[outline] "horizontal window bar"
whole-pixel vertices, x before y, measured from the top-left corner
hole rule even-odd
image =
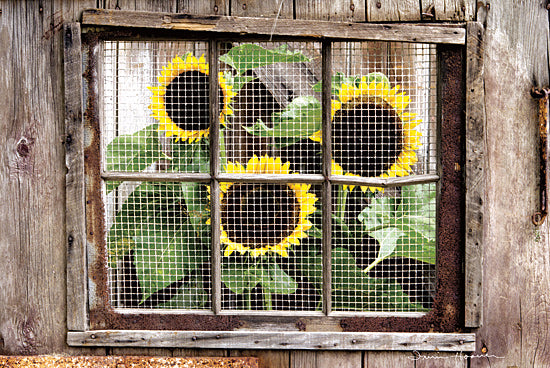
[[[330,177],[330,181],[334,184],[381,187],[394,187],[406,185],[411,185],[436,182],[439,180],[439,175],[427,174],[425,175],[415,175],[403,177],[389,178],[373,178],[349,176],[335,175]]]
[[[172,181],[201,182],[208,182],[212,179],[210,174],[206,173],[176,173],[142,172],[105,172],[101,174],[104,180],[119,181],[155,181],[159,182]]]
[[[318,174],[292,174],[288,175],[282,174],[219,174],[217,180],[225,182],[248,182],[267,183],[271,182],[286,183],[321,183],[325,181],[324,175]]]
[[[333,184],[382,187],[394,187],[406,185],[411,185],[435,182],[439,181],[439,176],[431,174],[391,178],[373,178],[349,176],[337,175],[330,176],[330,180]],[[320,174],[230,174],[222,173],[216,176],[216,180],[223,182],[278,183],[322,183],[326,181],[325,177]],[[209,182],[213,177],[207,173],[168,173],[146,172],[105,172],[101,175],[104,180],[117,181],[176,181],[199,182]]]

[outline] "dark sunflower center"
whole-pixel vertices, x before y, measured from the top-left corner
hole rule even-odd
[[[279,243],[293,232],[297,225],[299,220],[300,206],[293,191],[287,185],[275,184],[250,184],[235,184],[230,187],[222,200],[221,213],[221,222],[230,240],[250,247],[257,248],[267,245],[275,245]]]
[[[367,99],[356,103],[345,105],[334,116],[332,128],[333,148],[333,160],[341,165],[344,171],[367,177],[376,177],[388,170],[398,157],[403,147],[403,129],[401,120],[397,113],[387,102]]]
[[[164,98],[166,112],[172,121],[182,130],[191,131],[203,130],[209,128],[209,80],[207,75],[199,71],[185,71],[174,78],[166,88],[166,92]],[[223,107],[223,92],[220,87],[219,93],[220,105],[221,110]]]

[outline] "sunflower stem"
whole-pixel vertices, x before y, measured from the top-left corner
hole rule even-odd
[[[344,222],[345,224],[345,213],[347,198],[347,194],[348,190],[343,188],[343,186],[340,186],[338,191],[337,206],[337,216],[343,224]]]
[[[245,293],[246,297],[246,306],[247,310],[251,310],[252,308],[252,289],[246,289]]]
[[[219,148],[220,160],[220,164],[222,168],[226,167],[227,161],[226,157],[225,142],[223,130],[219,129]]]
[[[273,309],[272,302],[272,296],[270,292],[263,291],[263,299],[265,310],[271,310]]]

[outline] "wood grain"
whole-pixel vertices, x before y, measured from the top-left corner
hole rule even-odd
[[[318,0],[295,0],[295,11],[296,19],[312,19],[332,21],[337,21],[360,22],[365,21],[365,0],[320,1]]]
[[[468,23],[467,33],[466,110],[466,175],[465,179],[466,191],[465,278],[465,326],[470,327],[479,327],[482,323],[482,309],[483,297],[482,293],[483,257],[482,250],[485,195],[485,159],[486,155],[485,108],[484,104],[485,100],[483,80],[483,48],[484,30],[481,23]]]
[[[66,135],[65,139],[67,172],[66,177],[66,200],[67,216],[66,225],[67,247],[67,329],[83,331],[88,329],[87,310],[87,295],[86,248],[85,199],[84,170],[82,104],[82,62],[80,34],[80,27],[78,23],[70,23],[65,26],[64,44],[65,106],[65,113]]]
[[[0,164],[0,190],[3,198],[0,208],[0,248],[2,252],[0,267],[2,274],[0,281],[0,354],[32,354],[62,352],[65,348],[66,291],[65,182],[65,176],[63,66],[63,22],[70,21],[70,11],[64,12],[63,4],[57,1],[44,4],[37,2],[2,2],[0,20],[0,63],[2,70],[0,81]]]
[[[386,22],[391,21],[395,22],[410,21],[418,21],[422,19],[420,10],[419,1],[415,0],[371,0],[367,2],[367,19],[371,22]]]
[[[289,349],[312,350],[369,350],[446,351],[472,351],[475,346],[475,335],[466,333],[392,333],[360,332],[356,333],[342,332],[303,332],[269,331],[265,332],[247,331],[185,331],[141,330],[100,330],[81,332],[68,332],[68,345],[78,346],[146,347],[151,346],[160,347],[201,348],[214,349],[222,346],[228,349],[273,349],[280,350]]]
[[[419,353],[414,354],[413,352],[406,353],[402,352],[367,351],[369,352],[365,352],[364,358],[364,362],[363,366],[366,368],[388,367],[411,368],[415,368],[415,358]]]
[[[383,41],[424,42],[459,44],[465,44],[465,29],[460,26],[445,26],[392,23],[394,24],[375,24],[279,19],[275,27],[264,18],[212,16],[208,17],[163,13],[117,11],[95,9],[84,11],[82,17],[82,23],[88,25],[95,25],[125,27],[140,27],[144,28],[200,31],[216,33],[237,33],[241,35],[262,35],[266,36],[275,35],[295,37],[334,38],[355,40],[360,39]]]
[[[484,270],[483,291],[483,326],[478,330],[479,342],[477,353],[481,354],[482,345],[491,357],[471,359],[470,367],[509,366],[523,366],[540,367],[550,366],[550,348],[548,336],[550,329],[550,251],[548,233],[548,222],[537,228],[531,222],[531,216],[538,208],[538,190],[539,176],[537,126],[537,102],[529,94],[533,86],[549,86],[549,26],[548,11],[537,1],[505,3],[491,2],[487,12],[484,51],[484,82],[487,123],[486,183],[487,195],[484,222],[483,265]]]

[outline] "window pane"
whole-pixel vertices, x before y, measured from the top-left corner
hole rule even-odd
[[[332,51],[333,62],[332,141],[333,172],[368,177],[400,177],[418,174],[436,174],[436,62],[435,47],[431,45],[375,42],[334,43]]]
[[[394,188],[386,188],[335,186],[333,195],[332,266],[332,298],[333,310],[346,311],[370,311],[417,312],[430,310],[435,287],[436,237],[436,184],[424,184]]]
[[[206,42],[117,42],[104,42],[103,124],[103,141],[105,152],[105,170],[112,171],[139,172],[145,170],[171,172],[209,172],[209,68]],[[220,85],[220,99],[229,103],[228,98],[223,98],[230,92]],[[222,112],[219,119],[224,120],[225,116]]]
[[[220,184],[221,194],[221,222],[222,268],[221,272],[222,292],[222,305],[223,309],[254,310],[276,310],[321,311],[322,305],[321,203],[319,199],[319,187],[301,183],[233,183],[225,182]]]
[[[211,280],[210,255],[210,234],[208,198],[207,186],[203,184],[182,182],[124,182],[107,195],[106,207],[107,217],[107,240],[110,298],[112,305],[116,307],[186,309],[210,309]]]
[[[290,170],[304,174],[321,173],[321,145],[314,137],[321,127],[321,97],[319,80],[321,80],[321,51],[319,43],[307,42],[264,42],[262,43],[226,43],[221,46],[220,69],[229,83],[233,84],[233,91],[236,95],[231,106],[233,111],[221,138],[226,158],[231,162],[245,163],[254,156],[264,156],[279,157],[285,162],[290,162]],[[265,174],[278,174],[268,169]]]

